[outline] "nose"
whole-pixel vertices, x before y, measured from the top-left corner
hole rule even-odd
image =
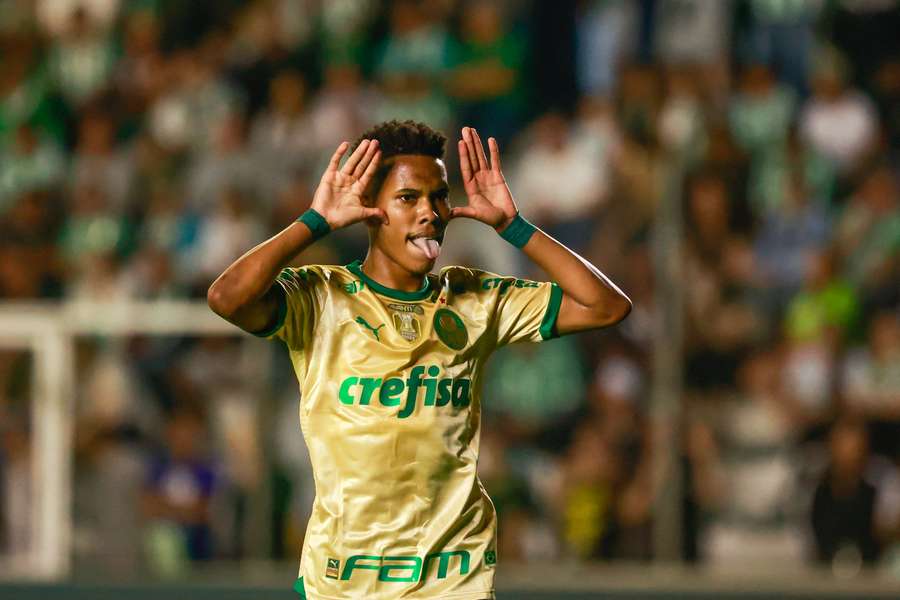
[[[441,218],[437,208],[436,201],[426,196],[422,196],[418,202],[417,211],[417,224],[422,225],[432,224],[436,225],[441,222]]]

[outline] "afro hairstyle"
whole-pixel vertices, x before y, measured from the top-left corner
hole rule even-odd
[[[353,144],[351,152],[365,139],[374,139],[378,141],[383,161],[398,155],[423,155],[442,160],[445,152],[446,136],[423,123],[407,120],[403,121],[391,120],[376,125],[364,132]]]

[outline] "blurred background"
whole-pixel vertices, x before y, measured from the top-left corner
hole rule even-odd
[[[508,182],[524,215],[602,268],[635,302],[630,318],[609,330],[504,350],[493,359],[484,389],[480,474],[500,513],[500,564],[533,568],[660,563],[799,573],[812,569],[842,581],[867,571],[900,583],[900,3],[894,0],[254,0],[0,0],[0,573],[12,577],[160,580],[182,578],[221,565],[270,570],[276,588],[292,584],[314,489],[297,417],[298,389],[284,348],[245,336],[210,313],[204,304],[208,285],[232,260],[303,213],[333,147],[385,118],[420,119],[448,134],[452,203],[464,203],[454,143],[463,124],[499,139]],[[441,261],[542,279],[514,249],[477,223],[452,223]],[[364,255],[367,241],[362,225],[319,241],[295,263],[347,263]]]

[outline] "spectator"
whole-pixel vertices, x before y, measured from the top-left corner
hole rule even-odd
[[[450,105],[444,91],[434,84],[443,73],[446,66],[448,35],[446,28],[443,24],[432,19],[424,5],[414,0],[396,0],[390,6],[390,31],[379,49],[375,70],[381,94],[374,116],[377,121],[393,119],[411,119],[426,122],[438,129],[447,129],[451,121]]]
[[[889,426],[883,437],[892,440],[889,445],[879,444],[890,456],[898,449],[896,441],[900,432],[900,321],[896,314],[884,312],[874,315],[869,326],[867,344],[850,351],[844,361],[843,373],[844,393],[848,408],[864,416]]]
[[[578,20],[576,32],[576,57],[577,79],[579,90],[586,95],[605,97],[612,96],[617,82],[619,65],[629,56],[636,42],[637,32],[637,14],[633,3],[621,0],[609,1],[595,0],[583,3],[583,11]]]
[[[557,427],[564,418],[570,416],[579,408],[584,400],[582,365],[575,344],[569,340],[562,339],[553,344],[530,346],[523,345],[510,347],[497,355],[486,378],[486,391],[490,394],[491,402],[484,408],[487,412],[501,415],[512,424],[536,437],[539,432]]]
[[[749,245],[731,231],[732,216],[724,180],[714,173],[702,172],[690,178],[686,197],[687,229],[684,257],[686,278],[692,283],[685,291],[686,341],[686,376],[688,384],[696,389],[712,389],[732,385],[739,358],[744,348],[764,333],[761,323],[762,311],[754,304],[752,292],[757,275]]]
[[[319,173],[322,161],[326,161],[329,152],[344,140],[354,139],[371,119],[370,115],[374,101],[372,93],[365,81],[358,65],[350,63],[333,63],[326,66],[323,85],[318,92],[310,107],[310,116],[308,121],[313,130],[316,143],[313,172]]]
[[[283,165],[291,160],[281,155],[279,160],[272,166],[268,161],[274,161],[271,155],[264,151],[256,161],[247,145],[245,120],[239,114],[233,113],[224,117],[210,132],[213,136],[212,145],[207,152],[199,153],[196,160],[185,177],[188,189],[189,206],[193,211],[210,215],[214,214],[219,207],[218,203],[225,191],[231,189],[244,194],[251,194],[258,185],[262,199],[270,201],[271,192],[264,187],[269,184],[270,168],[283,177]]]
[[[128,223],[123,215],[113,210],[104,189],[87,184],[73,189],[68,208],[69,217],[61,233],[59,243],[65,257],[76,269],[92,256],[104,254],[115,255],[125,250],[128,243]]]
[[[197,561],[210,559],[213,555],[210,503],[216,482],[213,466],[203,454],[202,446],[205,426],[202,414],[193,409],[179,409],[169,419],[166,426],[167,447],[149,465],[142,501],[144,517],[149,520],[146,541],[153,566],[162,575],[174,575],[186,568],[185,560]]]
[[[25,191],[50,189],[61,180],[65,166],[65,158],[52,140],[43,137],[31,126],[24,124],[17,127],[12,142],[0,147],[0,217],[7,210],[13,198]]]
[[[62,210],[58,196],[49,192],[36,190],[24,193],[14,200],[10,210],[0,220],[0,238],[6,242],[7,250],[12,253],[22,255],[19,259],[4,259],[3,264],[12,274],[20,269],[27,270],[26,279],[30,280],[29,288],[33,284],[33,291],[21,297],[58,298],[62,292],[62,279],[65,275],[60,265],[59,252],[57,241],[62,215]],[[0,282],[0,290],[4,286]]]
[[[729,22],[732,16],[732,3],[708,3],[703,0],[661,0],[655,12],[655,56],[659,62],[677,65],[702,65],[714,62],[726,55],[725,50],[729,41]]]
[[[774,352],[764,350],[750,355],[741,365],[738,374],[738,394],[724,406],[720,416],[720,459],[725,470],[723,496],[702,543],[702,554],[714,562],[756,561],[777,556],[781,564],[802,561],[803,541],[797,517],[796,490],[799,475],[794,452],[796,414],[788,399],[781,393],[778,378],[778,357]]]
[[[614,515],[614,498],[616,487],[623,475],[619,461],[602,436],[598,435],[588,422],[576,430],[572,443],[568,449],[565,460],[561,504],[558,509],[562,519],[562,535],[567,553],[581,559],[609,557],[611,553],[609,544]]]
[[[840,58],[832,57],[830,61],[824,57],[814,73],[813,84],[813,94],[803,107],[800,116],[800,130],[805,140],[816,150],[835,164],[843,177],[852,174],[869,154],[877,137],[878,125],[878,115],[871,101],[863,94],[849,85],[846,65]]]
[[[851,0],[840,0],[834,3],[829,20],[832,31],[832,41],[847,57],[856,75],[857,83],[868,88],[881,67],[887,62],[897,58],[900,46],[895,35],[890,34],[900,28],[900,6],[895,2],[855,2]]]
[[[823,3],[813,2],[797,2],[775,3],[764,0],[746,0],[739,4],[739,10],[746,7],[748,28],[739,35],[739,53],[746,58],[776,66],[780,76],[791,84],[797,93],[804,93],[806,89],[809,62],[814,42],[814,28]]]
[[[594,215],[605,199],[600,194],[602,189],[601,174],[586,158],[591,155],[590,147],[574,136],[569,122],[560,114],[549,112],[532,125],[533,138],[523,153],[511,179],[519,206],[552,236],[573,248],[582,249],[587,245],[594,222]]]
[[[786,183],[785,200],[778,210],[768,214],[756,237],[755,248],[761,276],[765,279],[770,294],[783,299],[778,305],[783,305],[786,299],[799,289],[806,279],[812,257],[825,246],[830,228],[821,203],[810,197],[810,191],[806,186],[802,174],[795,172],[790,174]]]
[[[831,162],[808,145],[801,137],[796,127],[791,127],[785,144],[774,148],[756,161],[751,180],[748,184],[751,206],[755,216],[762,217],[779,210],[785,203],[792,185],[788,180],[794,172],[798,175],[816,207],[829,212],[833,210],[836,182],[835,168]]]
[[[662,107],[659,117],[659,131],[661,143],[667,148],[693,158],[699,153],[701,140],[705,137],[705,126],[702,111],[701,101],[695,83],[697,71],[686,68],[671,67],[666,71],[667,98]]]
[[[875,537],[874,511],[876,500],[876,488],[863,477],[868,457],[868,438],[864,427],[860,422],[849,420],[838,420],[829,434],[829,464],[815,491],[811,519],[815,542],[816,559],[837,569],[845,562],[851,564],[860,561],[871,564],[879,557],[879,547]]]
[[[200,215],[187,209],[185,195],[157,180],[151,189],[145,191],[148,195],[137,236],[138,251],[145,248],[152,252],[148,255],[138,255],[137,261],[151,257],[154,252],[166,253],[165,269],[172,269],[171,275],[173,279],[169,283],[180,287],[190,279],[192,265],[192,254],[202,222]],[[139,289],[148,282],[139,283],[135,281]],[[168,284],[160,282],[164,287]]]
[[[313,133],[315,129],[311,114],[307,110],[307,85],[301,74],[295,71],[286,71],[277,75],[269,85],[269,105],[255,120],[251,134],[251,145],[256,165],[265,175],[261,177],[260,186],[269,189],[262,195],[271,197],[274,191],[283,185],[293,172],[310,168],[313,162],[319,158],[315,156],[320,148]]]
[[[77,465],[74,495],[76,542],[80,544],[79,553],[94,562],[105,564],[118,575],[123,577],[137,574],[140,563],[140,517],[139,504],[143,473],[142,429],[153,423],[154,415],[116,345],[111,343],[104,349],[101,344],[89,349],[94,359],[82,379],[83,385],[78,389],[80,413],[76,427],[76,453]]]
[[[132,177],[132,164],[126,155],[116,149],[116,131],[112,116],[98,108],[87,112],[79,124],[78,142],[70,166],[70,184],[76,187],[93,186],[100,188],[109,201],[109,206],[116,212],[125,212],[127,199],[130,189]]]
[[[874,100],[878,106],[879,110],[880,120],[883,124],[887,145],[895,152],[900,146],[900,57],[885,62],[876,73],[875,83],[872,91]]]
[[[126,17],[123,55],[118,61],[113,80],[117,91],[122,97],[124,108],[129,120],[141,120],[151,101],[164,87],[166,79],[166,65],[160,46],[160,23],[152,10],[137,10]]]
[[[479,464],[479,476],[490,494],[497,510],[500,526],[507,530],[499,550],[511,560],[524,561],[554,558],[559,550],[552,531],[547,528],[544,520],[539,518],[537,505],[529,488],[527,479],[514,470],[507,455],[509,440],[502,435],[500,428],[491,428],[494,432],[482,437]]]
[[[262,238],[264,234],[261,223],[254,213],[248,199],[235,189],[229,188],[222,191],[217,206],[202,223],[198,232],[196,244],[192,245],[190,258],[192,282],[200,288],[206,287],[202,282],[209,281],[219,273],[257,240]]]
[[[743,149],[758,159],[781,146],[786,139],[796,106],[796,95],[788,88],[778,83],[770,69],[760,62],[745,67],[740,77],[739,89],[732,100],[729,112],[729,118],[734,137]]]
[[[154,139],[167,149],[180,151],[186,149],[201,153],[214,145],[217,133],[221,131],[222,124],[234,115],[241,103],[238,92],[215,67],[213,63],[198,50],[182,50],[170,59],[167,70],[173,82],[167,85],[151,106],[147,115],[147,124]]]
[[[48,70],[58,89],[71,106],[78,107],[94,97],[105,87],[112,73],[115,59],[113,45],[108,33],[99,22],[91,20],[91,16],[85,6],[73,6],[69,3],[71,8],[66,26],[50,48],[48,60]]]
[[[525,57],[524,41],[509,25],[497,0],[478,0],[464,3],[459,36],[450,40],[448,54],[448,92],[455,101],[458,118],[488,135],[494,136],[502,143],[510,139],[521,121],[524,109],[523,69]]]
[[[35,40],[21,39],[15,43],[7,42],[4,46],[4,66],[0,71],[0,144],[6,144],[20,126],[29,124],[50,135],[57,143],[62,141],[63,136],[65,112],[52,98],[51,84],[43,70],[37,67],[39,48]]]
[[[877,288],[891,272],[892,263],[896,263],[900,252],[900,201],[898,187],[895,176],[885,164],[877,167],[865,176],[859,190],[851,198],[837,225],[836,236],[837,245],[843,259],[847,278],[856,285],[872,289]]]
[[[33,549],[34,542],[30,516],[30,507],[34,499],[33,484],[30,471],[31,461],[30,434],[23,420],[4,415],[4,422],[0,434],[0,502],[3,509],[3,518],[0,522],[0,545],[5,555],[18,560],[23,560]]]
[[[803,287],[789,302],[785,317],[785,330],[789,340],[804,341],[825,337],[831,337],[838,340],[845,339],[854,333],[859,315],[859,298],[855,289],[835,272],[835,259],[832,253],[825,251],[809,255]]]

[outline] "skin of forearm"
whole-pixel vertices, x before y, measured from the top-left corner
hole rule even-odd
[[[300,223],[293,223],[279,233],[245,253],[224,271],[212,284],[209,291],[210,306],[219,314],[226,318],[233,315],[241,308],[259,299],[269,288],[280,271],[298,254],[310,245],[313,240],[309,228]]]
[[[558,283],[562,291],[583,307],[594,309],[600,313],[615,313],[630,310],[631,303],[627,296],[595,266],[568,248],[538,229],[522,249],[528,257]]]

